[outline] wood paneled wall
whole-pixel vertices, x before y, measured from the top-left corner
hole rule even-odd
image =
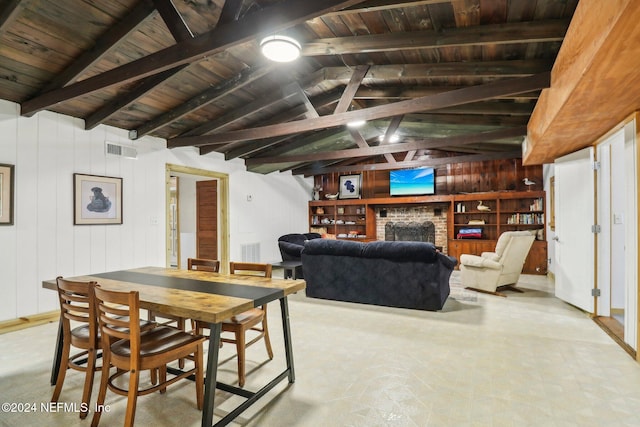
[[[522,180],[527,178],[537,183],[531,190],[543,190],[543,169],[541,165],[523,166],[521,159],[503,159],[489,161],[462,163],[454,163],[437,167],[435,172],[436,178],[436,195],[469,193],[506,190],[525,191],[527,187]],[[389,171],[363,171],[362,176],[361,198],[372,198],[389,197]],[[332,174],[314,176],[314,184],[322,186],[321,197],[325,194],[334,194],[338,192],[338,186],[339,176],[346,173],[330,173]],[[357,169],[351,173],[360,173]]]

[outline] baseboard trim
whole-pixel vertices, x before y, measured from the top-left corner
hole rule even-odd
[[[5,321],[0,322],[0,335],[3,334],[23,329],[48,323],[56,322],[59,320],[60,314],[59,309],[54,311],[27,316]]]
[[[625,342],[623,337],[624,333],[623,327],[615,320],[611,318],[607,317],[600,316],[596,316],[592,318],[596,324],[605,332],[624,350],[635,360],[637,356],[637,352],[630,346]]]

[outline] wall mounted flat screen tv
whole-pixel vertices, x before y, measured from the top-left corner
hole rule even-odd
[[[393,170],[390,171],[390,195],[393,196],[420,195],[435,194],[435,172],[433,167],[424,167],[424,168]]]

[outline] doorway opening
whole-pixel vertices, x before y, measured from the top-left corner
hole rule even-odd
[[[215,245],[217,257],[221,264],[221,272],[225,272],[229,262],[229,221],[228,216],[229,190],[229,178],[227,174],[178,165],[166,164],[166,237],[167,241],[166,266],[180,268],[186,268],[186,257],[196,257],[198,253],[197,244],[198,221],[197,212],[199,210],[196,194],[197,183],[206,181],[215,185],[215,205],[214,212],[206,212],[208,218],[215,218],[215,225],[208,224],[206,232],[215,227],[215,237],[208,236],[208,245]]]

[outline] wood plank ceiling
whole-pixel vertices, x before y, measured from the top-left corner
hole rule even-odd
[[[87,130],[103,123],[128,130],[133,141],[147,134],[166,139],[168,148],[198,147],[201,154],[220,153],[227,159],[243,158],[249,170],[266,174],[277,170],[309,175],[340,171],[390,169],[475,160],[521,157],[521,143],[540,91],[550,85],[550,71],[579,0],[440,0],[404,1],[208,0],[4,0],[0,2],[0,98],[19,103],[24,117],[45,109],[84,119]],[[259,40],[275,32],[294,37],[302,44],[302,57],[288,65],[269,62],[259,53]],[[365,119],[367,124],[356,129],[345,126],[354,119]]]

